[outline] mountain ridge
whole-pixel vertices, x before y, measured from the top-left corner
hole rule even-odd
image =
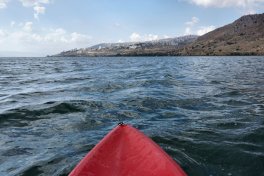
[[[233,22],[222,27],[216,29],[208,33],[197,38],[197,40],[191,44],[185,47],[180,53],[182,55],[264,55],[264,13],[262,14],[246,15],[241,17]]]
[[[62,52],[54,56],[64,57],[67,56],[73,57],[90,56],[179,56],[177,55],[185,56],[202,56],[239,55],[264,55],[264,12],[263,14],[245,15],[234,21],[234,22],[218,28],[201,36],[191,35],[152,41],[138,42],[112,43],[102,43],[87,48],[77,49]]]
[[[65,51],[54,56],[63,56],[61,57],[70,56],[135,56],[140,56],[138,55],[144,56],[142,55],[148,56],[155,55],[153,56],[160,55],[170,55],[170,53],[181,48],[187,44],[191,43],[195,40],[196,40],[198,36],[194,35],[188,35],[184,36],[157,40],[151,41],[139,42],[135,42],[113,43],[104,43],[98,44],[87,48],[68,50],[70,51]]]

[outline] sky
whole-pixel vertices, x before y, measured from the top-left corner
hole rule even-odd
[[[129,42],[153,40],[175,37],[192,34],[197,35],[202,35],[217,28],[232,22],[245,14],[264,13],[264,0],[0,0],[0,57],[25,56],[43,56],[55,54],[67,50],[77,48],[83,48],[104,42]]]

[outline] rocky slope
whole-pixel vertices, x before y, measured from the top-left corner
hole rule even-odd
[[[184,48],[180,53],[182,55],[264,55],[264,12],[263,14],[249,15],[244,16],[232,23],[217,29],[204,35],[199,37],[196,41],[189,45]]]

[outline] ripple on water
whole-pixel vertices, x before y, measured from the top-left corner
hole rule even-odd
[[[0,175],[10,176],[19,175],[27,176],[48,175],[58,176],[67,175],[72,169],[119,121],[123,121],[134,126],[149,136],[157,143],[184,168],[188,175],[202,176],[206,175],[223,176],[263,175],[264,165],[264,119],[264,91],[264,64],[263,57],[153,57],[145,58],[121,57],[114,58],[1,58],[0,103]]]

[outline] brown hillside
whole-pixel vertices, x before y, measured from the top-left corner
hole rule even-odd
[[[195,42],[185,47],[184,50],[180,51],[180,55],[264,55],[264,12],[263,14],[249,15],[244,16],[240,18],[234,22],[230,24],[217,29],[204,35],[199,37]]]

